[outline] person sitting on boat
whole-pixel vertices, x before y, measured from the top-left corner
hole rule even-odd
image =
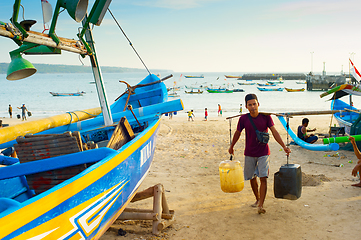
[[[298,128],[297,136],[304,141],[311,144],[317,141],[318,139],[318,137],[312,134],[308,135],[307,132],[313,132],[317,129],[316,128],[312,129],[307,129],[307,127],[309,123],[309,119],[307,118],[303,118],[302,121],[302,126],[301,124]]]
[[[349,139],[353,147],[354,151],[355,154],[358,159],[358,161],[356,165],[353,169],[351,174],[355,177],[360,173],[361,167],[361,153],[358,148],[354,137],[351,136],[347,139]],[[356,184],[353,184],[350,186],[361,187],[361,179],[360,182]]]

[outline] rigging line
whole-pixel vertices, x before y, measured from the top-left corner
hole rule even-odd
[[[133,45],[132,44],[130,40],[127,36],[125,32],[123,30],[113,14],[112,13],[110,9],[108,7],[108,10],[114,20],[122,32],[125,37],[128,41],[130,45],[131,46],[138,57],[150,75],[151,73],[140,56],[137,52]]]

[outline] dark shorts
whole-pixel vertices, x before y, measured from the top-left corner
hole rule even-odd
[[[317,142],[318,138],[317,136],[310,136],[312,137],[307,137],[309,138],[305,139],[305,142],[310,143],[314,141],[315,139]]]

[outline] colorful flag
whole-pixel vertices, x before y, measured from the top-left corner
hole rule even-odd
[[[361,75],[357,69],[354,65],[352,61],[351,60],[350,58],[349,60],[352,66],[352,74],[355,79],[359,82],[361,81]]]

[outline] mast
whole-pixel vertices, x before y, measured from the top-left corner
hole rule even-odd
[[[85,35],[86,42],[87,42],[93,53],[89,55],[93,73],[97,90],[99,100],[103,115],[105,127],[113,124],[113,121],[110,109],[108,102],[101,71],[100,66],[99,66],[96,54],[95,45],[93,39],[93,35],[91,30],[89,26],[89,21],[88,23],[87,18],[86,16],[83,20],[83,26],[86,30]]]

